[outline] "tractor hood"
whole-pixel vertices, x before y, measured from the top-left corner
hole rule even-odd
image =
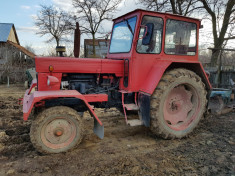
[[[45,73],[49,72],[49,66],[53,66],[53,71],[51,72],[58,73],[105,73],[114,74],[117,76],[123,76],[124,66],[124,61],[122,60],[107,59],[89,58],[80,58],[60,57],[35,57],[36,72],[41,73]]]

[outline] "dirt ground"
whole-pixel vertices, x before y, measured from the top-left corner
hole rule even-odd
[[[22,118],[22,105],[18,105],[18,98],[23,96],[25,90],[23,86],[19,85],[12,86],[8,88],[4,85],[0,85],[0,176],[9,175],[42,175],[63,176],[68,175],[70,176],[89,175],[170,175],[235,175],[235,111],[222,115],[207,115],[205,119],[195,131],[188,138],[179,140],[165,140],[153,136],[147,128],[143,127],[130,127],[125,125],[124,116],[112,110],[106,113],[99,110],[98,115],[104,123],[105,129],[105,138],[101,140],[93,134],[92,130],[93,126],[93,120],[87,116],[84,118],[85,128],[85,136],[80,146],[76,149],[70,152],[60,154],[48,155],[41,155],[35,150],[30,141],[29,133],[31,120],[24,122]]]

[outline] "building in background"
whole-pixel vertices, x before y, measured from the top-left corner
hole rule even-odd
[[[96,39],[95,42],[96,58],[105,58],[107,55],[110,40],[108,39]],[[94,57],[93,54],[93,40],[91,39],[85,39],[84,42],[84,56],[85,58]]]
[[[26,69],[32,67],[34,64],[34,56],[36,55],[25,48],[21,46],[13,23],[0,23],[0,83],[5,82],[7,80],[11,82],[23,82],[25,78],[25,73]]]

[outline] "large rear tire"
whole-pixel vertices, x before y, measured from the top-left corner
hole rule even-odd
[[[81,116],[73,109],[68,107],[62,106],[56,106],[58,107],[53,107],[46,109],[38,114],[36,118],[32,123],[30,131],[30,135],[31,141],[37,151],[41,153],[48,154],[55,153],[66,152],[74,148],[81,142],[83,135],[83,128]]]
[[[188,134],[192,132],[202,118],[205,111],[207,102],[205,86],[200,77],[192,71],[185,69],[178,68],[167,72],[163,75],[157,87],[151,97],[151,104],[150,102],[151,110],[151,124],[150,128],[153,133],[165,139],[170,139],[186,137]]]

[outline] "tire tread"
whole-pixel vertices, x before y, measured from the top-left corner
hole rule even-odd
[[[160,120],[159,122],[160,116],[160,110],[159,112],[160,101],[162,97],[164,92],[170,84],[176,80],[176,79],[183,78],[187,77],[194,80],[201,87],[202,91],[201,94],[206,98],[202,100],[203,108],[204,108],[202,114],[203,114],[205,114],[207,101],[206,96],[207,93],[205,89],[205,84],[202,82],[200,77],[195,73],[189,70],[182,68],[178,68],[169,71],[164,74],[161,79],[157,87],[151,97],[150,110],[151,121],[151,125],[150,128],[153,133],[158,136],[165,139],[171,139],[187,137],[190,132],[183,136],[177,136],[173,135],[161,125]],[[203,115],[200,117],[202,118],[204,116]]]

